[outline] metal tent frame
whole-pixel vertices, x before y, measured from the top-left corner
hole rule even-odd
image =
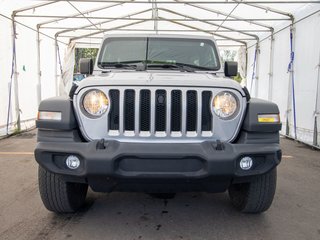
[[[274,23],[283,22],[288,22],[287,27],[293,28],[295,21],[293,14],[273,6],[280,6],[286,4],[295,4],[299,5],[311,3],[320,3],[320,1],[312,0],[263,0],[259,1],[249,0],[226,0],[204,1],[174,0],[56,0],[47,0],[37,4],[19,9],[13,11],[11,16],[12,26],[12,41],[15,42],[16,34],[16,24],[20,24],[37,31],[37,60],[38,82],[37,86],[38,92],[37,98],[39,104],[41,100],[41,35],[55,40],[55,54],[56,90],[58,81],[58,43],[67,44],[64,40],[74,41],[79,44],[95,44],[90,40],[102,38],[96,36],[111,31],[146,32],[160,33],[165,32],[202,32],[200,33],[216,36],[218,42],[230,42],[221,46],[243,46],[247,48],[255,47],[256,56],[255,69],[258,73],[259,63],[259,43],[267,39],[271,39],[270,44],[269,83],[269,100],[272,96],[274,53],[273,51],[274,45],[273,40],[276,33],[273,27]],[[144,4],[148,6],[146,9],[138,11],[132,11],[122,15],[114,17],[100,16],[92,16],[99,11],[110,11],[115,7],[124,6],[129,4],[138,5]],[[37,14],[35,10],[41,9],[48,6],[53,6],[61,3],[65,4],[73,9],[74,13],[66,15],[44,14]],[[237,15],[236,10],[241,6],[245,6],[256,11],[264,11],[268,16],[269,12],[272,17],[262,17],[260,18]],[[18,116],[17,126],[20,130],[18,91],[17,70],[14,63],[14,93],[16,97],[15,106],[16,116]],[[169,8],[174,5],[188,6],[194,10],[194,14],[190,15],[175,11]],[[16,19],[31,19],[42,19],[37,24],[35,29]],[[64,23],[69,20],[86,20],[89,24],[70,26]],[[77,4],[104,4],[101,6],[81,11]],[[230,24],[239,22],[246,23],[249,27],[239,29],[230,26]],[[177,27],[175,30],[159,27],[162,22],[170,23]],[[148,23],[153,21],[153,27],[149,29],[138,28],[140,24]],[[230,11],[223,11],[215,6],[226,4],[232,7]],[[201,18],[196,12],[205,12],[210,14],[210,18]],[[292,96],[289,88],[288,105],[289,110],[292,103]],[[109,25],[119,21],[122,24],[112,27],[106,27],[103,25]],[[294,68],[293,63],[290,72],[290,79],[293,78]],[[146,13],[151,13],[151,17],[140,17]],[[236,33],[242,37],[229,36],[233,33]],[[294,51],[294,36],[292,39],[292,51]],[[258,81],[255,82],[255,92],[258,88]],[[268,36],[262,39],[260,34],[267,34]],[[52,37],[47,31],[55,31]],[[199,24],[206,25],[206,27],[200,27],[194,24]],[[164,17],[163,14],[174,16],[172,17]],[[257,80],[259,76],[257,74],[253,77]],[[78,33],[83,31],[87,32],[86,34]],[[51,26],[55,23],[60,26]],[[30,14],[30,10],[34,11]],[[247,45],[251,42],[251,46]]]

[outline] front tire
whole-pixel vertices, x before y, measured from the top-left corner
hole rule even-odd
[[[39,190],[42,201],[46,208],[50,211],[58,213],[71,213],[75,212],[84,204],[87,192],[88,186],[87,184],[66,182],[62,177],[56,174],[50,172],[39,166],[38,172]]]
[[[274,196],[276,188],[277,174],[276,168],[271,171],[263,175],[255,177],[254,180],[249,183],[233,184],[229,187],[229,196],[233,205],[239,210],[244,213],[260,213],[268,210],[272,203]]]

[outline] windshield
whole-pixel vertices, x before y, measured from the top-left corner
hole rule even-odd
[[[181,66],[186,66],[198,71],[205,70],[219,70],[220,66],[216,48],[212,40],[196,39],[172,38],[129,38],[125,38],[107,38],[104,42],[98,58],[98,66],[101,68],[130,68],[135,69],[133,66],[137,67],[139,63],[145,67],[145,69],[150,69],[162,67],[168,69],[182,69]],[[173,66],[177,66],[180,68],[173,68]]]

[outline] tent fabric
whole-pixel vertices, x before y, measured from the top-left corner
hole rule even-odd
[[[74,42],[70,42],[68,46],[65,50],[64,56],[64,60],[62,66],[62,72],[59,85],[59,96],[68,96],[70,90],[72,86],[74,69],[75,61],[75,51],[76,43]]]
[[[239,52],[236,57],[239,63],[239,72],[252,96],[270,100],[279,105],[283,125],[282,134],[294,137],[293,105],[295,105],[297,139],[311,145],[320,146],[319,120],[319,63],[320,47],[318,43],[320,38],[320,1],[305,1],[293,0],[289,1],[273,0],[264,1],[254,0],[230,1],[212,0],[195,1],[189,0],[148,0],[98,1],[82,0],[60,1],[0,0],[0,50],[1,54],[0,89],[0,118],[0,135],[5,135],[9,93],[12,52],[12,22],[14,18],[16,33],[16,51],[17,65],[15,71],[17,79],[17,86],[12,86],[11,106],[9,109],[11,132],[15,131],[18,117],[23,121],[32,121],[36,116],[38,101],[36,92],[40,89],[42,99],[60,94],[66,94],[71,83],[74,48],[81,47],[98,47],[104,34],[123,33],[142,33],[212,35],[221,48],[235,49]],[[295,90],[295,104],[293,104],[293,94],[290,82],[290,72],[287,71],[290,60],[290,25],[293,30],[293,47],[295,54],[292,74],[294,78]],[[66,55],[60,54],[64,58],[62,76],[60,70],[57,54],[57,47],[62,54],[66,51]],[[39,41],[37,41],[37,29],[39,29]],[[36,49],[41,50],[38,58]],[[14,110],[18,107],[19,111]]]
[[[247,57],[246,48],[244,46],[240,46],[238,52],[238,70],[240,75],[242,79],[242,83],[245,87],[246,83],[247,79],[246,80],[247,64]]]

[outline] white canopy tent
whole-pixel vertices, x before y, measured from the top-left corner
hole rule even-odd
[[[70,54],[75,47],[98,47],[104,34],[120,33],[195,34],[213,35],[221,48],[239,48],[238,58],[241,71],[246,77],[244,82],[252,96],[271,100],[279,104],[283,126],[281,133],[317,147],[320,143],[320,121],[318,116],[320,112],[320,43],[320,1],[283,0],[222,0],[200,1],[178,0],[78,0],[60,1],[0,0],[0,67],[0,136],[33,126],[39,100],[59,94],[59,79],[67,67],[63,62],[63,52],[68,49]],[[72,62],[66,55],[65,59]]]

